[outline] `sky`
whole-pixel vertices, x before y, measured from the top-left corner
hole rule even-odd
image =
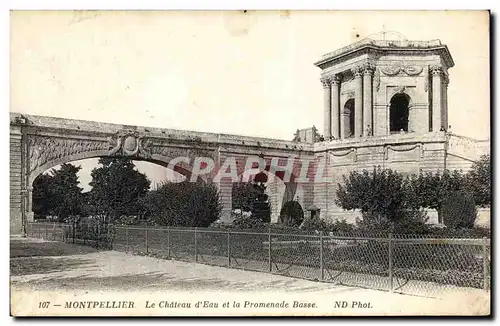
[[[426,40],[439,39],[447,45],[456,64],[449,70],[450,78],[448,93],[449,121],[455,133],[479,139],[488,139],[490,133],[489,18],[486,12],[458,11],[417,12],[377,11],[269,11],[265,12],[219,11],[177,12],[132,11],[36,12],[11,12],[10,79],[10,110],[14,112],[126,124],[287,139],[291,140],[296,129],[317,126],[322,133],[323,119],[323,93],[319,79],[320,69],[313,65],[322,55],[381,31],[396,31],[411,40]],[[137,166],[155,180],[165,178],[165,169],[141,162]],[[96,159],[79,163],[84,167],[80,174],[84,187],[90,180],[90,169],[96,165]]]

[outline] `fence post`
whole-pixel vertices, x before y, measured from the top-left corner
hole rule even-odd
[[[128,252],[129,246],[128,232],[128,228],[129,227],[125,226],[126,240],[126,242],[125,251]]]
[[[48,240],[48,225],[46,222],[45,227],[45,240]]]
[[[487,244],[487,238],[485,237],[483,237],[483,243],[482,247],[483,251],[483,289],[486,290],[488,289],[488,271]]]
[[[227,229],[227,254],[228,262],[228,266],[231,266],[231,262],[230,249],[231,248],[230,245],[230,229]]]
[[[323,236],[323,231],[320,231],[320,265],[321,277],[321,281],[325,280],[324,279],[324,261]]]
[[[170,229],[168,225],[167,228],[167,258],[170,259],[171,252],[170,239]]]
[[[72,243],[75,244],[76,232],[76,221],[73,221],[72,226]]]
[[[195,262],[198,262],[198,250],[197,246],[198,248],[197,239],[197,227],[195,227],[194,230],[194,242],[195,258]]]
[[[271,229],[269,226],[268,231],[268,241],[269,247],[268,254],[269,272],[272,272],[272,251],[271,234]]]
[[[145,251],[147,255],[148,253],[148,229],[146,226],[145,231]]]
[[[389,233],[388,243],[389,263],[389,282],[390,292],[393,292],[393,247],[392,249],[393,244],[392,237],[392,233]]]
[[[53,224],[52,235],[52,240],[54,241],[56,240],[55,235],[56,231],[55,230],[56,224],[54,220]]]

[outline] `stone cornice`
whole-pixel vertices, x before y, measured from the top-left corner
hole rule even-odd
[[[371,136],[360,141],[355,139],[333,140],[335,141],[316,143],[314,145],[314,150],[315,154],[327,151],[354,148],[373,147],[393,145],[410,145],[415,144],[438,143],[446,143],[446,136],[444,132],[440,132],[438,133],[416,134],[412,134],[380,136]]]
[[[21,126],[31,130],[35,133],[65,133],[73,138],[77,135],[81,137],[88,137],[93,134],[96,137],[103,137],[111,135],[124,130],[133,130],[149,138],[161,140],[162,139],[178,142],[186,141],[189,143],[202,143],[226,145],[238,145],[249,146],[259,148],[269,148],[290,151],[312,152],[313,148],[313,144],[296,142],[278,139],[245,136],[226,134],[221,134],[183,130],[156,128],[140,126],[133,126],[116,124],[82,120],[69,119],[16,113],[10,112],[10,120],[12,126],[18,126],[16,123],[21,116],[25,118],[27,123]]]
[[[373,56],[376,57],[384,53],[390,53],[405,54],[428,53],[440,55],[446,66],[450,68],[454,66],[454,62],[446,45],[442,44],[439,40],[425,41],[386,41],[365,39],[327,54],[314,64],[322,69],[329,63],[333,63],[343,61],[352,54],[363,54],[368,53]]]

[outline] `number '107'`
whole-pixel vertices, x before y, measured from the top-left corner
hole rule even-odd
[[[44,302],[39,302],[39,308],[48,308],[50,306],[50,302],[46,301]]]

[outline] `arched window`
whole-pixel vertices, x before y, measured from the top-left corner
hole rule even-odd
[[[400,93],[393,96],[390,102],[390,132],[393,133],[400,132],[402,129],[404,132],[408,132],[409,108],[409,104],[410,100],[409,96],[403,93]]]
[[[351,99],[347,100],[344,106],[345,117],[344,120],[345,132],[344,136],[345,138],[354,137],[355,125],[355,103],[354,99]]]

